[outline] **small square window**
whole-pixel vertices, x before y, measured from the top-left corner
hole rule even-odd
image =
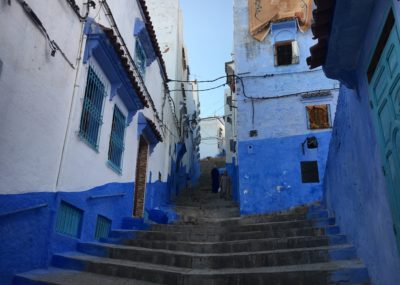
[[[331,127],[330,118],[330,110],[329,105],[315,105],[311,106],[306,106],[307,114],[307,118],[308,128],[311,129],[324,129],[329,128]]]
[[[277,42],[274,47],[275,49],[275,65],[278,66],[288,65],[295,64],[299,63],[299,50],[298,46],[297,41],[287,41],[283,42]]]
[[[62,200],[58,209],[55,228],[58,233],[72,237],[79,238],[81,231],[83,216],[83,211],[79,209],[74,206],[63,201]]]
[[[301,169],[302,183],[318,183],[320,182],[319,177],[318,166],[318,162],[316,161],[302,161],[301,164]]]
[[[95,234],[95,239],[98,240],[102,238],[107,238],[109,235],[111,229],[112,221],[104,216],[98,215],[97,218]]]

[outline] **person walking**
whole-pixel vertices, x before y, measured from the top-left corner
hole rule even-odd
[[[215,163],[214,166],[212,170],[211,171],[212,188],[212,192],[214,193],[218,193],[218,191],[220,184],[220,176],[219,171]]]

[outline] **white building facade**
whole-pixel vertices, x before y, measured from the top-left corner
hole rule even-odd
[[[3,4],[0,14],[1,29],[0,63],[0,142],[0,213],[2,245],[0,249],[0,280],[5,284],[10,284],[13,274],[48,265],[51,253],[74,250],[78,241],[91,241],[107,236],[111,228],[137,228],[152,218],[152,211],[161,211],[164,216],[163,222],[175,220],[172,202],[176,194],[186,185],[194,160],[185,162],[184,173],[178,173],[175,168],[182,152],[183,130],[191,127],[188,120],[176,120],[177,113],[170,103],[166,66],[144,1],[92,1],[87,4],[82,1],[54,1],[44,3],[35,1],[12,1]]]
[[[200,108],[197,89],[197,84],[190,82],[190,72],[188,56],[188,52],[185,45],[183,31],[184,31],[182,11],[180,7],[179,0],[168,0],[164,1],[152,0],[146,0],[155,29],[158,41],[166,63],[168,79],[168,85],[171,92],[170,100],[176,116],[181,139],[180,144],[181,151],[176,166],[176,170],[181,178],[179,183],[189,182],[194,184],[199,176],[199,129],[198,131]]]
[[[225,156],[225,125],[224,121],[222,117],[216,117],[208,117],[200,119],[200,132],[201,136],[200,151],[200,157],[201,159],[209,157],[221,157]]]

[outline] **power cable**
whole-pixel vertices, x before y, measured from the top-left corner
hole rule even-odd
[[[71,61],[67,58],[66,54],[62,51],[58,44],[53,40],[51,38],[39,17],[37,15],[32,9],[27,2],[26,2],[22,0],[18,0],[16,1],[20,4],[23,9],[25,13],[32,21],[42,33],[45,37],[48,43],[51,50],[51,56],[55,56],[56,52],[59,51],[62,56],[71,67],[71,68],[75,69],[75,68]]]

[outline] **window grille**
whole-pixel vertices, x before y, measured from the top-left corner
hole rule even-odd
[[[146,75],[145,74],[146,64],[146,55],[142,45],[138,37],[136,37],[134,61],[138,69],[142,76]]]
[[[95,239],[98,240],[102,238],[107,238],[109,235],[111,229],[112,221],[104,216],[98,215],[97,218],[95,234]]]
[[[324,129],[329,128],[331,127],[330,116],[330,106],[326,104],[327,105],[322,105],[306,106],[307,114],[307,118],[308,128],[311,129]]]
[[[106,95],[105,86],[98,76],[90,66],[89,68],[83,104],[83,108],[81,117],[79,134],[81,138],[88,142],[90,146],[97,150],[98,148],[98,139],[100,128],[102,124],[102,113],[104,98]]]
[[[56,232],[69,236],[77,238],[80,236],[81,227],[82,223],[83,215],[83,211],[63,201],[60,204],[57,215],[56,224]]]
[[[108,157],[109,162],[113,168],[119,173],[121,173],[122,165],[122,156],[124,149],[124,138],[126,122],[126,117],[122,113],[117,106],[115,106],[113,116],[111,133],[109,146]]]

